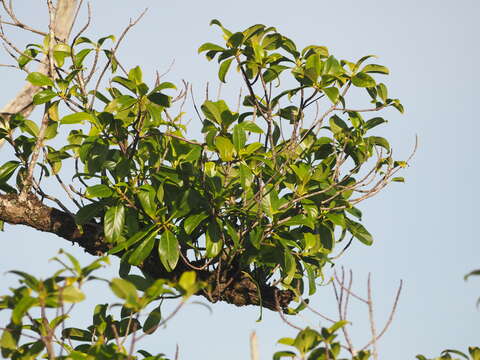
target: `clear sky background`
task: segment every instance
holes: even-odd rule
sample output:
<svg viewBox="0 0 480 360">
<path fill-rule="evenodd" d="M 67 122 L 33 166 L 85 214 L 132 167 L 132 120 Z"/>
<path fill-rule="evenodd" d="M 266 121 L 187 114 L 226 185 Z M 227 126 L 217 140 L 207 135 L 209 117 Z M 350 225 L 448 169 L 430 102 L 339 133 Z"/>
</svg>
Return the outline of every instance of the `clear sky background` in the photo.
<svg viewBox="0 0 480 360">
<path fill-rule="evenodd" d="M 407 180 L 406 184 L 394 184 L 379 195 L 360 206 L 364 213 L 364 224 L 375 237 L 375 243 L 370 248 L 356 242 L 338 263 L 354 270 L 355 289 L 364 293 L 368 273 L 372 272 L 378 324 L 380 328 L 388 315 L 399 280 L 404 279 L 404 289 L 394 323 L 379 345 L 381 359 L 398 360 L 413 359 L 416 354 L 436 355 L 444 348 L 466 349 L 468 345 L 480 345 L 479 313 L 474 304 L 480 293 L 480 278 L 463 282 L 463 275 L 480 266 L 480 247 L 478 239 L 478 134 L 480 129 L 477 109 L 479 72 L 480 3 L 476 0 L 381 1 L 377 0 L 311 1 L 195 1 L 93 0 L 93 25 L 88 33 L 92 38 L 120 33 L 130 18 L 149 7 L 146 17 L 128 35 L 120 53 L 121 61 L 128 67 L 142 65 L 146 77 L 153 76 L 155 69 L 164 72 L 175 59 L 174 67 L 165 79 L 179 84 L 182 78 L 192 83 L 198 99 L 202 99 L 205 82 L 217 87 L 216 64 L 207 62 L 196 50 L 202 42 L 220 40 L 219 30 L 208 26 L 211 18 L 219 18 L 229 29 L 240 30 L 257 23 L 271 25 L 297 42 L 300 47 L 312 44 L 326 45 L 337 58 L 356 59 L 367 54 L 379 55 L 377 62 L 390 67 L 391 74 L 386 82 L 392 95 L 401 99 L 406 109 L 406 115 L 388 112 L 389 123 L 382 134 L 390 139 L 397 157 L 406 158 L 413 146 L 415 134 L 419 136 L 419 148 L 410 168 L 403 173 Z M 163 329 L 144 342 L 144 347 L 153 351 L 162 351 L 173 357 L 176 343 L 180 348 L 180 359 L 244 360 L 249 358 L 248 338 L 252 329 L 257 331 L 262 359 L 270 359 L 273 352 L 283 348 L 274 341 L 294 333 L 275 313 L 265 310 L 263 322 L 257 323 L 258 307 L 238 308 L 224 304 L 212 305 L 212 315 L 201 306 L 193 304 L 188 306 Z M 11 275 L 3 275 L 6 270 L 19 269 L 46 277 L 54 267 L 46 261 L 61 247 L 80 257 L 84 263 L 92 259 L 79 248 L 51 235 L 36 232 L 24 227 L 6 226 L 6 231 L 0 234 L 0 294 L 17 282 Z M 42 26 L 48 18 L 43 2 L 15 1 L 20 16 L 25 22 Z M 106 289 L 96 286 L 86 291 L 90 301 L 78 308 L 73 323 L 87 324 L 91 316 L 89 304 L 114 300 Z M 5 104 L 22 85 L 24 74 L 2 67 L 0 101 Z M 356 305 L 352 309 L 354 323 L 353 338 L 358 346 L 368 338 L 367 310 Z M 331 288 L 324 288 L 315 295 L 312 306 L 335 317 Z M 317 326 L 320 320 L 306 311 L 295 324 Z M 223 89 L 223 97 L 236 104 L 238 86 Z M 31 40 L 8 28 L 10 37 L 20 43 Z M 198 135 L 200 124 L 192 112 L 191 133 Z M 10 153 L 3 147 L 0 153 L 0 163 L 10 160 Z M 105 271 L 106 276 L 115 274 L 115 265 Z M 9 59 L 2 55 L 2 63 Z"/>
</svg>

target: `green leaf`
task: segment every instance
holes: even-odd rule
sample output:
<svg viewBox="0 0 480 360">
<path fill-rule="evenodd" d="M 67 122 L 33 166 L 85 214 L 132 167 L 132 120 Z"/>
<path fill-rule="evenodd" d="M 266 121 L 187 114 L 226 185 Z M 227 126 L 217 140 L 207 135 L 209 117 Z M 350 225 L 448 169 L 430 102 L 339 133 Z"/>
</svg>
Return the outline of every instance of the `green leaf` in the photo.
<svg viewBox="0 0 480 360">
<path fill-rule="evenodd" d="M 104 218 L 104 232 L 106 241 L 116 243 L 121 236 L 125 221 L 125 209 L 123 205 L 120 204 L 115 206 L 110 207 L 106 212 Z"/>
<path fill-rule="evenodd" d="M 217 51 L 217 52 L 221 51 L 225 51 L 226 49 L 218 45 L 211 43 L 208 42 L 203 44 L 199 47 L 198 52 L 199 53 L 206 51 Z"/>
<path fill-rule="evenodd" d="M 322 89 L 325 94 L 327 95 L 331 102 L 335 104 L 336 103 L 338 102 L 340 94 L 338 88 L 334 87 L 328 87 L 330 88 L 326 88 Z"/>
<path fill-rule="evenodd" d="M 396 182 L 400 182 L 404 183 L 405 181 L 404 177 L 395 177 L 390 181 Z"/>
<path fill-rule="evenodd" d="M 135 303 L 138 298 L 137 290 L 133 284 L 123 279 L 119 278 L 114 278 L 110 283 L 110 287 L 114 294 L 120 298 L 125 300 L 131 303 Z"/>
<path fill-rule="evenodd" d="M 48 125 L 46 130 L 45 133 L 45 140 L 49 140 L 55 138 L 58 133 L 57 128 L 58 130 L 58 123 L 56 122 L 54 122 L 49 125 Z"/>
<path fill-rule="evenodd" d="M 222 62 L 219 68 L 219 72 L 218 75 L 221 82 L 226 83 L 225 78 L 226 75 L 234 58 L 232 58 Z"/>
<path fill-rule="evenodd" d="M 160 322 L 161 318 L 161 313 L 160 306 L 158 306 L 152 311 L 150 313 L 144 323 L 143 328 L 143 332 L 147 334 L 151 334 L 156 331 Z"/>
<path fill-rule="evenodd" d="M 20 162 L 16 161 L 8 161 L 0 167 L 0 182 L 4 183 L 9 180 L 15 171 L 20 165 Z"/>
<path fill-rule="evenodd" d="M 318 227 L 318 231 L 323 248 L 330 252 L 333 250 L 334 245 L 335 241 L 333 231 L 328 227 L 322 224 L 321 223 Z"/>
<path fill-rule="evenodd" d="M 159 242 L 158 251 L 159 257 L 162 263 L 166 270 L 170 272 L 174 270 L 178 261 L 179 257 L 179 243 L 177 237 L 169 230 L 165 230 L 162 235 Z"/>
<path fill-rule="evenodd" d="M 189 235 L 197 228 L 204 219 L 208 218 L 209 215 L 206 213 L 202 213 L 198 214 L 195 214 L 190 216 L 184 221 L 183 225 L 185 232 Z"/>
<path fill-rule="evenodd" d="M 169 82 L 164 82 L 162 83 L 161 83 L 152 90 L 152 93 L 159 92 L 162 90 L 167 89 L 176 89 L 176 87 L 173 83 Z"/>
<path fill-rule="evenodd" d="M 360 72 L 353 76 L 351 80 L 353 85 L 364 88 L 369 87 L 375 87 L 376 83 L 374 79 L 369 75 L 365 73 L 361 72 Z"/>
<path fill-rule="evenodd" d="M 187 271 L 183 273 L 182 274 L 178 284 L 179 284 L 181 288 L 185 291 L 187 297 L 195 293 L 198 289 L 198 285 L 196 277 L 196 273 L 193 271 Z"/>
<path fill-rule="evenodd" d="M 258 125 L 251 121 L 244 121 L 240 124 L 244 131 L 251 132 L 261 134 L 263 133 L 263 131 Z"/>
<path fill-rule="evenodd" d="M 281 360 L 281 359 L 286 357 L 288 358 L 292 358 L 292 359 L 296 357 L 296 353 L 295 353 L 291 351 L 278 351 L 280 352 L 276 352 L 273 356 L 273 360 Z"/>
<path fill-rule="evenodd" d="M 6 328 L 3 332 L 2 336 L 0 340 L 0 346 L 3 350 L 4 349 L 16 350 L 17 346 L 17 340 L 14 336 L 10 330 L 11 329 Z"/>
<path fill-rule="evenodd" d="M 93 218 L 99 215 L 102 210 L 104 209 L 104 205 L 97 203 L 93 203 L 85 206 L 79 210 L 75 216 L 75 220 L 77 224 L 81 225 L 85 224 Z"/>
<path fill-rule="evenodd" d="M 389 74 L 389 70 L 385 66 L 374 64 L 367 64 L 361 71 L 361 72 L 368 73 L 376 73 L 388 75 Z"/>
<path fill-rule="evenodd" d="M 334 115 L 329 119 L 330 127 L 331 131 L 335 134 L 337 134 L 349 129 L 348 125 L 345 122 L 345 121 L 336 115 Z"/>
<path fill-rule="evenodd" d="M 160 106 L 165 107 L 170 107 L 171 101 L 171 97 L 167 95 L 158 92 L 154 92 L 154 93 L 149 94 L 147 98 L 153 103 Z"/>
<path fill-rule="evenodd" d="M 474 276 L 480 276 L 480 269 L 472 271 L 464 276 L 464 279 L 465 281 L 468 280 L 469 277 Z"/>
<path fill-rule="evenodd" d="M 371 136 L 371 137 L 366 138 L 371 144 L 376 145 L 382 147 L 388 151 L 390 151 L 390 145 L 386 139 L 382 137 Z"/>
<path fill-rule="evenodd" d="M 107 112 L 116 113 L 126 110 L 130 108 L 136 104 L 138 100 L 136 98 L 129 95 L 121 95 L 112 100 L 105 108 L 106 113 Z"/>
<path fill-rule="evenodd" d="M 232 161 L 234 158 L 235 151 L 234 146 L 231 141 L 227 138 L 225 137 L 219 136 L 215 138 L 215 145 L 219 153 L 221 160 L 226 161 Z"/>
<path fill-rule="evenodd" d="M 32 121 L 27 119 L 28 120 L 24 120 L 20 127 L 22 130 L 35 137 L 37 137 L 39 132 L 39 128 L 37 124 L 36 123 Z"/>
<path fill-rule="evenodd" d="M 217 102 L 207 101 L 205 101 L 201 107 L 202 110 L 207 118 L 215 122 L 220 125 L 222 124 L 222 119 L 220 110 Z"/>
<path fill-rule="evenodd" d="M 156 224 L 153 224 L 145 230 L 139 231 L 137 232 L 127 240 L 120 243 L 108 252 L 110 254 L 114 254 L 120 251 L 127 249 L 138 242 L 145 238 L 150 232 L 151 231 L 155 229 Z M 155 235 L 159 232 L 158 228 L 155 233 Z"/>
<path fill-rule="evenodd" d="M 234 126 L 233 131 L 232 138 L 233 136 L 233 143 L 237 153 L 245 146 L 247 139 L 245 131 L 243 127 L 242 128 L 242 123 L 241 123 Z"/>
<path fill-rule="evenodd" d="M 373 241 L 371 234 L 367 231 L 363 225 L 347 218 L 346 219 L 347 228 L 352 235 L 366 245 L 372 245 Z"/>
<path fill-rule="evenodd" d="M 63 301 L 70 303 L 77 303 L 83 301 L 85 298 L 85 294 L 77 287 L 73 285 L 70 285 L 61 290 L 61 296 Z"/>
<path fill-rule="evenodd" d="M 139 192 L 137 194 L 138 198 L 145 213 L 153 219 L 155 219 L 156 215 L 157 205 L 155 198 L 156 196 L 156 192 L 154 188 L 150 185 L 144 185 L 139 188 Z"/>
<path fill-rule="evenodd" d="M 43 90 L 35 94 L 33 98 L 33 104 L 38 105 L 43 104 L 51 100 L 57 96 L 57 93 L 49 89 L 45 89 L 47 90 Z"/>
<path fill-rule="evenodd" d="M 12 312 L 12 322 L 17 325 L 21 324 L 22 320 L 23 317 L 26 313 L 34 304 L 38 303 L 38 300 L 34 298 L 27 295 L 26 295 L 16 304 Z"/>
<path fill-rule="evenodd" d="M 378 94 L 385 103 L 388 97 L 388 91 L 386 86 L 382 83 L 379 83 L 376 88 L 378 93 Z"/>
<path fill-rule="evenodd" d="M 287 221 L 282 223 L 282 225 L 287 226 L 294 226 L 303 225 L 308 227 L 313 230 L 315 227 L 314 221 L 310 218 L 302 214 L 303 215 L 297 215 L 293 217 Z"/>
<path fill-rule="evenodd" d="M 89 331 L 77 328 L 67 328 L 62 331 L 62 336 L 69 339 L 73 340 L 82 341 L 91 341 L 93 337 L 92 333 L 89 332 Z"/>
<path fill-rule="evenodd" d="M 63 117 L 60 121 L 61 124 L 77 124 L 85 122 L 83 121 L 87 121 L 94 124 L 95 120 L 95 119 L 93 115 L 85 112 L 77 112 L 79 113 L 70 114 Z"/>
<path fill-rule="evenodd" d="M 128 78 L 133 81 L 134 81 L 137 86 L 143 82 L 143 77 L 141 68 L 138 66 L 136 66 L 129 71 Z"/>
<path fill-rule="evenodd" d="M 212 258 L 217 256 L 221 251 L 223 247 L 223 242 L 218 224 L 213 221 L 209 223 L 205 236 L 206 238 L 206 251 L 205 256 L 208 258 Z"/>
<path fill-rule="evenodd" d="M 98 184 L 98 185 L 89 186 L 86 190 L 85 195 L 87 198 L 107 198 L 111 196 L 112 196 L 113 192 L 107 185 L 102 184 Z"/>
<path fill-rule="evenodd" d="M 159 230 L 156 230 L 149 234 L 135 249 L 130 256 L 128 260 L 129 264 L 136 266 L 140 265 L 147 256 L 151 253 L 153 248 L 155 244 L 155 238 Z"/>
<path fill-rule="evenodd" d="M 380 117 L 376 117 L 371 119 L 370 119 L 365 123 L 364 128 L 367 130 L 369 130 L 377 126 L 387 122 L 388 121 Z"/>
<path fill-rule="evenodd" d="M 51 79 L 47 76 L 46 75 L 39 72 L 33 72 L 29 74 L 28 75 L 26 79 L 26 80 L 30 82 L 32 85 L 37 86 L 54 86 L 54 83 L 52 79 Z"/>
<path fill-rule="evenodd" d="M 282 267 L 284 274 L 283 282 L 287 284 L 290 284 L 296 272 L 296 264 L 294 256 L 291 254 L 290 249 L 286 248 L 288 249 L 284 249 L 284 251 Z"/>
</svg>

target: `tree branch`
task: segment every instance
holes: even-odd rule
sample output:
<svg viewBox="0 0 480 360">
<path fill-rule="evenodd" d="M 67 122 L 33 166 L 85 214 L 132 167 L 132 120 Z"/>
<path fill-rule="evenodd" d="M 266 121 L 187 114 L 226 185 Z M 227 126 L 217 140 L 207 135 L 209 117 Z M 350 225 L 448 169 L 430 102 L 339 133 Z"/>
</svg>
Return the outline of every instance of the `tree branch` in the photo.
<svg viewBox="0 0 480 360">
<path fill-rule="evenodd" d="M 25 225 L 36 230 L 50 233 L 77 244 L 90 254 L 96 256 L 106 253 L 113 245 L 104 241 L 103 229 L 101 225 L 92 222 L 81 226 L 77 226 L 74 217 L 67 213 L 43 204 L 35 195 L 29 194 L 23 202 L 17 194 L 0 195 L 0 219 L 12 225 Z M 199 280 L 204 281 L 208 284 L 205 290 L 200 291 L 197 295 L 202 295 L 212 302 L 223 301 L 237 306 L 252 305 L 262 306 L 276 312 L 279 307 L 284 312 L 295 296 L 291 290 L 282 290 L 267 284 L 259 284 L 260 290 L 250 274 L 228 267 L 218 276 L 217 271 L 195 270 Z M 183 272 L 192 270 L 192 268 L 183 263 L 178 263 L 174 271 L 168 273 L 164 268 L 154 251 L 139 267 L 143 272 L 156 279 L 161 278 L 174 281 L 178 280 Z M 122 252 L 115 254 L 121 258 Z"/>
</svg>

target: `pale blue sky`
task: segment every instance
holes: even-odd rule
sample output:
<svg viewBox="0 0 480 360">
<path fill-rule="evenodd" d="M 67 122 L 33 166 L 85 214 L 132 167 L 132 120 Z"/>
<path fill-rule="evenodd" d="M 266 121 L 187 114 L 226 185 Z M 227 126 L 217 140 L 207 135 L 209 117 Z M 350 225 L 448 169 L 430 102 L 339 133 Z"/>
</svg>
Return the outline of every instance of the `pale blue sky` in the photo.
<svg viewBox="0 0 480 360">
<path fill-rule="evenodd" d="M 356 243 L 338 264 L 352 268 L 356 277 L 356 289 L 363 290 L 368 272 L 372 272 L 380 327 L 388 312 L 398 281 L 403 278 L 405 284 L 396 319 L 378 349 L 382 359 L 396 360 L 413 359 L 416 354 L 436 355 L 444 348 L 466 349 L 467 345 L 479 345 L 479 313 L 474 304 L 480 293 L 480 279 L 463 282 L 463 275 L 474 268 L 480 268 L 480 246 L 477 237 L 478 171 L 477 148 L 479 125 L 476 106 L 480 76 L 477 68 L 480 54 L 478 46 L 480 3 L 474 0 L 440 1 L 347 0 L 342 2 L 326 1 L 252 1 L 232 2 L 218 1 L 188 2 L 98 0 L 92 2 L 94 12 L 92 37 L 120 33 L 130 18 L 149 6 L 149 11 L 142 21 L 126 38 L 120 56 L 126 66 L 142 65 L 146 76 L 153 75 L 154 70 L 165 71 L 174 59 L 175 63 L 166 79 L 179 83 L 182 78 L 189 81 L 202 99 L 205 82 L 217 85 L 216 66 L 195 52 L 202 42 L 219 40 L 218 29 L 207 26 L 212 18 L 219 18 L 228 28 L 241 30 L 256 23 L 271 25 L 303 46 L 313 43 L 326 46 L 339 58 L 353 59 L 372 53 L 379 56 L 378 62 L 389 67 L 392 72 L 387 81 L 390 92 L 401 99 L 406 109 L 406 115 L 388 112 L 390 122 L 382 134 L 390 138 L 397 157 L 406 157 L 413 145 L 415 133 L 419 136 L 420 146 L 410 168 L 405 171 L 406 183 L 393 185 L 376 197 L 362 204 L 365 225 L 375 237 L 372 248 Z M 198 305 L 190 305 L 169 323 L 167 328 L 144 342 L 145 348 L 173 355 L 176 342 L 180 345 L 180 359 L 217 359 L 244 360 L 249 358 L 248 338 L 251 330 L 257 330 L 262 359 L 269 359 L 274 351 L 283 348 L 274 341 L 294 333 L 273 313 L 265 310 L 263 323 L 256 323 L 258 308 L 236 308 L 222 303 L 212 306 L 213 315 Z M 46 262 L 60 246 L 88 261 L 81 250 L 60 239 L 21 227 L 6 226 L 6 232 L 0 234 L 2 246 L 0 288 L 2 295 L 13 282 L 12 276 L 2 276 L 5 271 L 15 268 L 46 276 L 51 268 Z M 0 99 L 4 104 L 21 85 L 19 81 L 25 75 L 1 68 L 3 83 Z M 19 13 L 26 22 L 38 24 L 47 17 L 39 6 L 17 0 Z M 365 309 L 355 306 L 352 310 L 355 326 L 351 336 L 361 344 L 367 331 Z M 330 287 L 315 294 L 314 307 L 334 315 Z M 108 301 L 108 292 L 94 287 L 88 294 L 92 303 Z M 314 315 L 305 312 L 296 324 L 319 324 Z M 223 97 L 235 103 L 238 87 L 223 89 Z M 91 317 L 88 306 L 82 304 L 76 316 L 84 322 Z M 199 123 L 191 113 L 193 133 L 198 133 Z M 2 147 L 0 162 L 9 161 L 9 153 Z M 28 41 L 11 33 L 13 39 Z"/>
</svg>

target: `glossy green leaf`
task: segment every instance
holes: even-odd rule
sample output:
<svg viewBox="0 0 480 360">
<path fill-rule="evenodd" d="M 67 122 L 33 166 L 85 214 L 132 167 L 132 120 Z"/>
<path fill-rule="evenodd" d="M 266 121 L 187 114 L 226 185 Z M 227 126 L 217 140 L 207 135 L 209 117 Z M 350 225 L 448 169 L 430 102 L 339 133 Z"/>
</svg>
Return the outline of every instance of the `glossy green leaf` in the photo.
<svg viewBox="0 0 480 360">
<path fill-rule="evenodd" d="M 373 243 L 373 239 L 371 235 L 365 228 L 363 225 L 347 218 L 346 217 L 346 221 L 347 227 L 350 233 L 356 238 L 366 245 L 370 245 L 369 246 Z"/>
<path fill-rule="evenodd" d="M 154 231 L 156 224 L 153 224 L 145 230 L 139 231 L 137 232 L 127 240 L 122 242 L 121 242 L 113 248 L 107 253 L 112 254 L 114 254 L 118 252 L 123 250 L 128 249 L 133 245 L 142 240 L 149 235 L 152 230 Z M 159 232 L 157 228 L 155 235 Z"/>
<path fill-rule="evenodd" d="M 81 225 L 85 224 L 91 220 L 93 218 L 98 216 L 104 208 L 104 205 L 97 203 L 93 203 L 85 206 L 80 209 L 75 216 L 75 220 L 77 224 Z"/>
<path fill-rule="evenodd" d="M 92 123 L 96 121 L 93 115 L 85 112 L 77 112 L 79 113 L 75 113 L 64 116 L 60 121 L 61 124 L 77 124 L 84 123 L 84 121 L 87 121 Z"/>
<path fill-rule="evenodd" d="M 21 165 L 19 161 L 8 161 L 0 167 L 0 182 L 5 182 L 9 180 L 17 168 Z"/>
<path fill-rule="evenodd" d="M 345 121 L 336 115 L 334 115 L 329 119 L 330 127 L 331 131 L 335 134 L 337 134 L 349 129 L 348 125 L 345 122 Z"/>
<path fill-rule="evenodd" d="M 20 127 L 22 130 L 35 137 L 37 137 L 39 133 L 39 129 L 38 125 L 34 122 L 30 120 L 26 119 L 28 120 L 24 120 Z"/>
<path fill-rule="evenodd" d="M 93 334 L 89 331 L 77 328 L 65 328 L 62 332 L 62 336 L 69 339 L 73 340 L 82 341 L 91 341 L 93 337 Z"/>
<path fill-rule="evenodd" d="M 374 64 L 367 64 L 361 71 L 361 72 L 366 73 L 376 73 L 388 75 L 389 74 L 389 70 L 385 66 Z"/>
<path fill-rule="evenodd" d="M 14 309 L 13 309 L 11 318 L 13 323 L 17 325 L 21 324 L 22 320 L 22 319 L 28 310 L 34 305 L 38 303 L 38 299 L 26 295 L 16 304 L 15 305 Z"/>
<path fill-rule="evenodd" d="M 374 87 L 376 84 L 375 80 L 369 75 L 365 73 L 360 72 L 353 76 L 351 80 L 353 85 L 364 88 L 369 87 Z"/>
<path fill-rule="evenodd" d="M 233 144 L 229 139 L 225 137 L 220 136 L 215 138 L 215 145 L 219 153 L 220 157 L 223 161 L 231 161 L 234 159 L 235 149 Z"/>
<path fill-rule="evenodd" d="M 208 43 L 208 42 L 203 44 L 199 47 L 198 52 L 199 53 L 206 51 L 225 51 L 226 49 L 218 45 L 212 43 Z"/>
<path fill-rule="evenodd" d="M 388 97 L 388 91 L 386 85 L 382 83 L 381 83 L 377 85 L 376 89 L 379 96 L 385 103 Z"/>
<path fill-rule="evenodd" d="M 380 117 L 376 117 L 371 119 L 370 119 L 365 123 L 364 128 L 368 130 L 369 130 L 377 126 L 387 122 L 388 121 Z"/>
<path fill-rule="evenodd" d="M 144 323 L 143 328 L 143 332 L 147 334 L 151 334 L 156 331 L 160 322 L 161 318 L 161 311 L 160 306 L 157 307 L 151 311 Z"/>
<path fill-rule="evenodd" d="M 333 231 L 328 227 L 322 224 L 321 223 L 318 227 L 318 231 L 320 238 L 321 243 L 324 249 L 330 252 L 333 250 L 335 241 Z"/>
<path fill-rule="evenodd" d="M 159 258 L 166 270 L 170 272 L 174 270 L 178 261 L 179 257 L 179 243 L 177 237 L 169 230 L 165 230 L 162 235 L 159 242 L 158 250 Z"/>
<path fill-rule="evenodd" d="M 135 249 L 130 255 L 128 260 L 129 264 L 136 266 L 140 265 L 150 254 L 155 244 L 155 238 L 158 233 L 158 230 L 152 232 L 146 236 L 143 240 Z"/>
<path fill-rule="evenodd" d="M 253 122 L 249 121 L 245 121 L 238 125 L 241 125 L 242 129 L 248 132 L 251 132 L 261 134 L 263 133 L 263 131 L 258 125 Z"/>
<path fill-rule="evenodd" d="M 154 219 L 156 216 L 157 203 L 156 202 L 156 192 L 154 188 L 150 185 L 144 185 L 139 188 L 139 192 L 137 194 L 139 200 L 143 209 L 147 215 Z"/>
<path fill-rule="evenodd" d="M 279 351 L 273 354 L 273 360 L 280 360 L 286 358 L 292 358 L 292 359 L 296 357 L 296 353 L 295 353 L 291 351 Z"/>
<path fill-rule="evenodd" d="M 340 94 L 338 88 L 334 87 L 328 87 L 330 88 L 326 88 L 322 89 L 325 94 L 327 95 L 331 102 L 335 104 L 336 103 L 338 102 Z"/>
<path fill-rule="evenodd" d="M 206 238 L 206 251 L 205 256 L 208 258 L 212 258 L 217 256 L 221 251 L 223 247 L 223 241 L 221 233 L 217 223 L 215 222 L 210 222 L 205 236 Z"/>
<path fill-rule="evenodd" d="M 161 93 L 157 92 L 156 92 L 148 95 L 148 99 L 155 104 L 164 107 L 170 107 L 171 103 L 171 97 Z"/>
<path fill-rule="evenodd" d="M 101 184 L 97 184 L 99 185 L 95 185 L 87 187 L 85 194 L 86 197 L 91 198 L 106 198 L 112 196 L 113 192 L 107 185 Z"/>
<path fill-rule="evenodd" d="M 202 213 L 198 214 L 195 214 L 190 216 L 184 221 L 183 226 L 185 230 L 185 232 L 189 235 L 198 227 L 203 220 L 209 217 L 210 216 L 206 213 Z"/>
<path fill-rule="evenodd" d="M 234 146 L 237 153 L 245 146 L 247 139 L 247 137 L 244 128 L 242 127 L 242 123 L 234 126 L 232 135 L 233 141 Z"/>
<path fill-rule="evenodd" d="M 46 75 L 39 72 L 33 72 L 29 74 L 28 75 L 26 79 L 26 80 L 30 82 L 32 85 L 37 86 L 54 86 L 54 83 L 52 79 L 51 79 Z"/>
<path fill-rule="evenodd" d="M 47 90 L 43 90 L 35 94 L 33 98 L 33 104 L 38 105 L 43 104 L 51 100 L 57 96 L 57 93 L 49 89 L 45 89 Z"/>
<path fill-rule="evenodd" d="M 376 145 L 382 147 L 389 152 L 390 150 L 390 145 L 386 139 L 382 137 L 379 137 L 373 136 L 367 138 L 370 143 L 374 145 Z"/>
<path fill-rule="evenodd" d="M 294 256 L 291 253 L 289 249 L 285 249 L 283 254 L 283 258 L 282 269 L 284 273 L 283 283 L 290 284 L 296 272 L 296 264 Z"/>
<path fill-rule="evenodd" d="M 227 73 L 234 58 L 230 58 L 230 59 L 223 61 L 220 66 L 218 76 L 221 82 L 225 83 L 225 77 Z"/>
<path fill-rule="evenodd" d="M 104 218 L 104 232 L 106 241 L 116 243 L 120 237 L 122 233 L 125 221 L 125 209 L 123 205 L 120 204 L 115 206 L 110 207 L 106 212 Z"/>
</svg>

